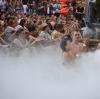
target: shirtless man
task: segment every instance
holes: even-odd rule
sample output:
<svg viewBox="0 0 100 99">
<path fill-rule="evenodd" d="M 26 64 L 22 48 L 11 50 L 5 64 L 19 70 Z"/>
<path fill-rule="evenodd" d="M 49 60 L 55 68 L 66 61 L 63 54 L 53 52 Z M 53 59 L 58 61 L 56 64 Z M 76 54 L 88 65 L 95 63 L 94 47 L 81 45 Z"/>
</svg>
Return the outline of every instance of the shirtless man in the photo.
<svg viewBox="0 0 100 99">
<path fill-rule="evenodd" d="M 72 42 L 70 44 L 66 46 L 66 49 L 70 49 L 68 51 L 63 53 L 65 59 L 71 60 L 78 56 L 79 56 L 79 54 L 83 53 L 81 52 L 86 52 L 87 51 L 87 47 L 85 43 L 85 41 L 83 41 L 82 37 L 79 31 L 73 31 L 72 36 Z"/>
</svg>

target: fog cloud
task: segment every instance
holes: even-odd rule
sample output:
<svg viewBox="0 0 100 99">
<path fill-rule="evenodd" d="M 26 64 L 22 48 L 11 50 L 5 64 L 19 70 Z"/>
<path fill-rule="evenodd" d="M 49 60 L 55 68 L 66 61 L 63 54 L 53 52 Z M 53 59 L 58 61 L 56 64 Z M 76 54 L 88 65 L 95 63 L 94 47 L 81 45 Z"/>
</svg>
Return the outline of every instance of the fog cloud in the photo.
<svg viewBox="0 0 100 99">
<path fill-rule="evenodd" d="M 31 52 L 27 49 L 20 54 L 19 56 L 15 56 L 8 54 L 1 54 L 0 57 L 0 99 L 100 99 L 100 64 L 100 51 L 98 51 L 91 53 L 86 54 L 82 56 L 76 60 L 72 63 L 64 63 L 62 55 L 62 53 L 58 47 L 59 46 L 52 46 L 48 47 L 39 49 L 33 49 Z"/>
</svg>

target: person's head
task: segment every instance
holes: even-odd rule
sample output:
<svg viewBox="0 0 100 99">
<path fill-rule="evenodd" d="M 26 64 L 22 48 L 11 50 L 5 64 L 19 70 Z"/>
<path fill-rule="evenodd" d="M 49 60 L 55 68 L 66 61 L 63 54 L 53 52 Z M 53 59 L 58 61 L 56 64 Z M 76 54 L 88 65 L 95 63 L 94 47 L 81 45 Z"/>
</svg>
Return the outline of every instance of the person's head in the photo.
<svg viewBox="0 0 100 99">
<path fill-rule="evenodd" d="M 20 29 L 16 31 L 16 37 L 26 38 L 24 37 L 26 37 L 26 33 L 24 29 L 22 28 L 20 28 Z"/>
<path fill-rule="evenodd" d="M 51 17 L 51 21 L 56 21 L 57 17 L 53 15 Z"/>
<path fill-rule="evenodd" d="M 40 26 L 40 27 L 42 31 L 47 32 L 49 31 L 49 27 L 48 24 L 44 23 Z"/>
<path fill-rule="evenodd" d="M 12 17 L 8 17 L 7 20 L 7 25 L 15 28 L 17 24 L 17 22 L 16 17 L 10 16 Z"/>
<path fill-rule="evenodd" d="M 82 39 L 82 37 L 79 31 L 73 31 L 72 34 L 72 41 L 75 42 L 80 42 Z"/>
<path fill-rule="evenodd" d="M 79 2 L 78 0 L 77 5 L 77 6 L 81 6 L 82 5 L 80 0 Z"/>
<path fill-rule="evenodd" d="M 21 19 L 20 22 L 20 24 L 23 28 L 26 24 L 26 19 Z"/>
<path fill-rule="evenodd" d="M 0 19 L 3 20 L 5 20 L 6 12 L 5 11 L 1 11 L 0 15 Z"/>
<path fill-rule="evenodd" d="M 55 28 L 57 31 L 62 33 L 64 29 L 63 24 L 57 24 L 56 23 Z"/>
<path fill-rule="evenodd" d="M 87 45 L 91 44 L 90 43 L 90 39 L 93 37 L 88 33 L 83 33 L 82 38 L 83 36 L 83 42 Z"/>
<path fill-rule="evenodd" d="M 41 26 L 43 22 L 41 21 L 43 20 L 38 20 L 37 23 L 38 27 L 40 24 Z"/>
<path fill-rule="evenodd" d="M 34 37 L 38 37 L 38 33 L 36 29 L 36 26 L 33 24 L 31 24 L 27 27 L 29 31 L 29 34 L 33 36 Z"/>
<path fill-rule="evenodd" d="M 70 18 L 66 18 L 66 24 L 70 24 L 72 20 L 71 21 L 71 16 Z"/>
<path fill-rule="evenodd" d="M 34 24 L 29 24 L 27 27 L 29 31 L 30 32 L 36 31 L 35 30 L 36 28 Z"/>
</svg>

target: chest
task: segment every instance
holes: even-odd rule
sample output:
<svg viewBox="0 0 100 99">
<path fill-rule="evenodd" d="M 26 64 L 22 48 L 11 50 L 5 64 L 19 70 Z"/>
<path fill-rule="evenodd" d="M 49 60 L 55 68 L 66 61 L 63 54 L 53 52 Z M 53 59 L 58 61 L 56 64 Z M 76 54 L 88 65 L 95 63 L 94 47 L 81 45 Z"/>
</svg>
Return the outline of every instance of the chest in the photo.
<svg viewBox="0 0 100 99">
<path fill-rule="evenodd" d="M 80 53 L 82 50 L 83 49 L 82 44 L 72 44 L 71 47 L 72 52 L 76 53 Z"/>
</svg>

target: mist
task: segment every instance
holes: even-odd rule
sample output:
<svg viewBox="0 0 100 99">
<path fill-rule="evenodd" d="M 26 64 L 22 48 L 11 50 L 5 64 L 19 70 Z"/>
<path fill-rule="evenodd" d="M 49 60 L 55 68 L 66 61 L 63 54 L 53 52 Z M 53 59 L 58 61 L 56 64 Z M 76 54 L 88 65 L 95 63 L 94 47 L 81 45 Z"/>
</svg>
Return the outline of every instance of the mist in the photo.
<svg viewBox="0 0 100 99">
<path fill-rule="evenodd" d="M 69 63 L 65 62 L 63 58 L 62 53 L 58 45 L 46 47 L 36 48 L 31 49 L 31 51 L 27 49 L 23 51 L 20 52 L 20 55 L 15 56 L 11 54 L 7 53 L 4 53 L 0 52 L 0 99 L 100 99 L 100 59 L 100 51 L 98 51 L 91 53 L 84 54 L 73 62 Z"/>
</svg>

